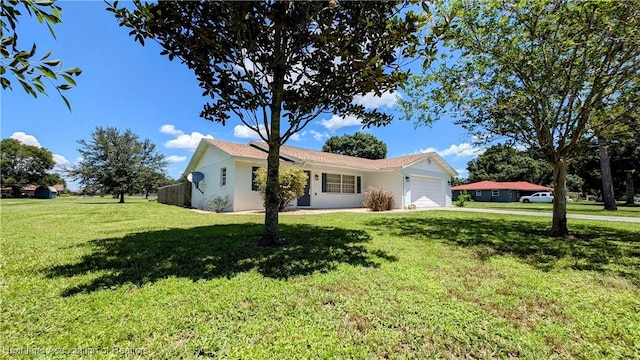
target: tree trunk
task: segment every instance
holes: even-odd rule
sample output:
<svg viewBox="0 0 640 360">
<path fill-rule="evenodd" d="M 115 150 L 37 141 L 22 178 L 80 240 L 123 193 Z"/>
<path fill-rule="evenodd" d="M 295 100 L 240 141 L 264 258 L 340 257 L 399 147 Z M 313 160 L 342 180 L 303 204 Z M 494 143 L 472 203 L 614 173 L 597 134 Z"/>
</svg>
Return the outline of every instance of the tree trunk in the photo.
<svg viewBox="0 0 640 360">
<path fill-rule="evenodd" d="M 279 145 L 277 144 L 270 143 L 267 164 L 267 178 L 265 196 L 265 226 L 262 241 L 263 245 L 277 245 L 281 244 L 279 233 L 279 222 L 278 218 L 279 210 L 278 174 L 279 170 Z"/>
<path fill-rule="evenodd" d="M 279 236 L 279 223 L 278 216 L 280 199 L 279 198 L 279 153 L 281 144 L 280 131 L 280 121 L 284 87 L 284 80 L 286 72 L 284 54 L 284 35 L 282 34 L 281 27 L 276 23 L 274 37 L 274 64 L 272 64 L 273 74 L 273 78 L 271 86 L 272 92 L 272 102 L 270 105 L 271 114 L 270 121 L 270 130 L 268 136 L 267 178 L 265 196 L 265 223 L 262 241 L 262 245 L 277 245 L 281 244 L 281 240 Z M 286 11 L 285 4 L 277 3 L 273 6 L 277 12 L 282 14 Z M 285 17 L 276 14 L 275 19 L 281 19 Z"/>
<path fill-rule="evenodd" d="M 635 204 L 634 203 L 634 198 L 635 192 L 633 182 L 633 171 L 626 170 L 626 204 L 631 205 Z"/>
<path fill-rule="evenodd" d="M 611 172 L 610 160 L 607 147 L 606 142 L 602 137 L 598 137 L 598 145 L 600 157 L 600 162 L 602 181 L 602 197 L 604 204 L 604 210 L 617 210 L 617 207 L 614 194 L 612 177 Z"/>
<path fill-rule="evenodd" d="M 121 192 L 120 195 L 119 199 L 120 197 L 119 203 L 125 203 L 124 198 L 124 192 Z"/>
<path fill-rule="evenodd" d="M 561 158 L 554 162 L 553 166 L 554 176 L 553 184 L 554 188 L 553 209 L 553 218 L 552 223 L 551 236 L 558 237 L 565 237 L 569 234 L 567 226 L 566 207 L 566 189 L 567 163 L 565 159 Z"/>
</svg>

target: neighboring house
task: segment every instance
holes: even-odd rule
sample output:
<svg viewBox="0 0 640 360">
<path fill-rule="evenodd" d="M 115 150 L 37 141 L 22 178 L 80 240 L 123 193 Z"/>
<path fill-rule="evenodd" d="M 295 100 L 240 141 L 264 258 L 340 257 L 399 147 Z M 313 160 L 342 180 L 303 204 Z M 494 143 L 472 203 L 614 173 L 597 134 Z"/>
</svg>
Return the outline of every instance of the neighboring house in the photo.
<svg viewBox="0 0 640 360">
<path fill-rule="evenodd" d="M 453 199 L 456 201 L 461 192 L 466 191 L 474 201 L 485 202 L 517 202 L 521 196 L 526 196 L 541 191 L 552 191 L 553 189 L 543 186 L 533 184 L 524 181 L 512 182 L 481 181 L 452 187 L 453 195 Z"/>
<path fill-rule="evenodd" d="M 0 197 L 4 198 L 13 197 L 13 188 L 11 187 L 1 187 L 0 190 Z"/>
<path fill-rule="evenodd" d="M 29 197 L 34 197 L 37 186 L 35 185 L 27 185 L 22 188 L 22 196 Z"/>
<path fill-rule="evenodd" d="M 281 164 L 288 164 L 300 167 L 309 175 L 306 194 L 293 203 L 291 207 L 304 208 L 339 208 L 362 207 L 365 188 L 371 186 L 382 186 L 393 193 L 395 208 L 451 206 L 450 180 L 458 174 L 435 152 L 423 153 L 388 159 L 372 160 L 287 146 L 282 146 L 280 150 Z M 258 192 L 254 172 L 260 167 L 265 167 L 268 147 L 264 142 L 251 141 L 248 145 L 202 138 L 185 171 L 185 176 L 193 172 L 203 173 L 204 178 L 196 184 L 192 184 L 192 206 L 196 208 L 204 208 L 206 202 L 217 196 L 228 196 L 232 204 L 230 211 L 258 210 L 263 208 L 263 201 Z"/>
<path fill-rule="evenodd" d="M 62 184 L 56 184 L 52 186 L 56 189 L 56 190 L 58 194 L 62 193 L 65 189 L 65 186 Z"/>
</svg>

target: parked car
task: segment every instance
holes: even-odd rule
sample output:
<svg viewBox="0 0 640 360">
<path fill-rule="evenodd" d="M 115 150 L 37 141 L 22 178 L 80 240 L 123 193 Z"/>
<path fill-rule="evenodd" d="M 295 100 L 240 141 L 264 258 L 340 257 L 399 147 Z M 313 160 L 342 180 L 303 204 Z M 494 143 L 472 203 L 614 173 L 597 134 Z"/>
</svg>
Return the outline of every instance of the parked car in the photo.
<svg viewBox="0 0 640 360">
<path fill-rule="evenodd" d="M 550 192 L 538 192 L 528 196 L 523 196 L 519 198 L 519 201 L 525 203 L 541 202 L 548 203 L 552 203 L 554 197 L 552 193 Z"/>
</svg>

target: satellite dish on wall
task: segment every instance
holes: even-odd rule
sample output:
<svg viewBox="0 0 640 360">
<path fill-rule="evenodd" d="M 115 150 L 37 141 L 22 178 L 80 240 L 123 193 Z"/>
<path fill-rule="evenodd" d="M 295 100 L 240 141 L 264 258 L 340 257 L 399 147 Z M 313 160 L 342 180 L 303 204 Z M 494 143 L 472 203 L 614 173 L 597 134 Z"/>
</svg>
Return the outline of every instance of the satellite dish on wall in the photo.
<svg viewBox="0 0 640 360">
<path fill-rule="evenodd" d="M 204 174 L 200 172 L 192 172 L 187 175 L 187 180 L 190 182 L 194 183 L 196 188 L 197 189 L 202 193 L 204 192 L 199 188 L 199 184 L 203 179 L 204 181 Z"/>
<path fill-rule="evenodd" d="M 192 182 L 197 183 L 202 182 L 200 181 L 204 180 L 204 174 L 200 172 L 192 172 L 190 174 L 192 178 Z"/>
</svg>

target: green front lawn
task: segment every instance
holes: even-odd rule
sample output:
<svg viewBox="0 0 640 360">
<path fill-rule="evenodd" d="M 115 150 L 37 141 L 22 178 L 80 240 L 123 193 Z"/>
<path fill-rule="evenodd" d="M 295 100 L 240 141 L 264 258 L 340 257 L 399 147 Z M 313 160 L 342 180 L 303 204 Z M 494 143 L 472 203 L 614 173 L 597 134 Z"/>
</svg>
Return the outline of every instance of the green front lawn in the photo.
<svg viewBox="0 0 640 360">
<path fill-rule="evenodd" d="M 619 202 L 617 211 L 612 211 L 604 210 L 603 203 L 598 203 L 591 201 L 581 201 L 567 204 L 567 213 L 572 214 L 596 215 L 607 216 L 640 217 L 640 205 L 626 205 Z M 552 204 L 548 203 L 529 203 L 511 202 L 507 203 L 499 202 L 481 202 L 471 201 L 465 203 L 465 207 L 474 208 L 525 211 L 552 212 Z"/>
<path fill-rule="evenodd" d="M 2 232 L 2 308 L 0 312 L 2 355 L 23 353 L 22 358 L 30 358 L 28 351 L 66 358 L 72 352 L 119 358 L 126 352 L 156 359 L 223 357 L 250 359 L 277 358 L 531 358 L 634 358 L 640 351 L 640 225 L 569 219 L 571 239 L 555 239 L 544 236 L 551 222 L 545 218 L 457 212 L 347 213 L 281 216 L 281 232 L 286 242 L 282 247 L 257 247 L 263 217 L 255 215 L 205 214 L 137 199 L 122 205 L 111 199 L 59 199 L 51 200 L 1 200 Z"/>
</svg>

